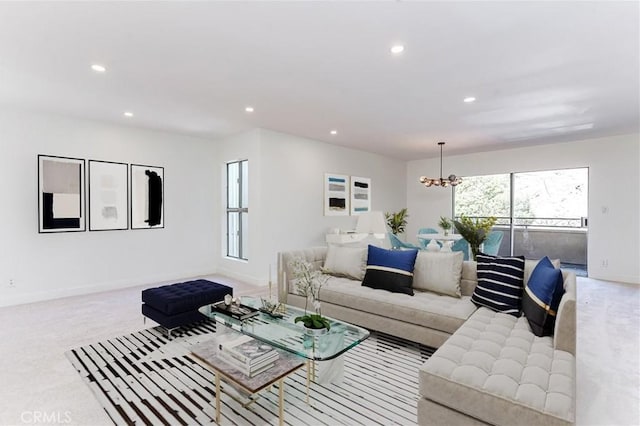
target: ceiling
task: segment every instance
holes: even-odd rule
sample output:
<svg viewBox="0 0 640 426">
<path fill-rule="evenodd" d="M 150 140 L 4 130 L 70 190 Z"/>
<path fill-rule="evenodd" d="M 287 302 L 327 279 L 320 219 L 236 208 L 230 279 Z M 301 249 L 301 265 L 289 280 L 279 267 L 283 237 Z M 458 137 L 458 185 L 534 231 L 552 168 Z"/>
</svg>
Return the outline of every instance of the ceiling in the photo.
<svg viewBox="0 0 640 426">
<path fill-rule="evenodd" d="M 160 2 L 0 3 L 0 104 L 213 139 L 260 127 L 403 159 L 427 158 L 439 155 L 436 141 L 446 140 L 445 154 L 466 153 L 637 132 L 640 128 L 639 2 L 378 2 Z M 406 46 L 402 55 L 392 55 L 388 49 L 397 42 Z M 92 63 L 102 63 L 108 70 L 101 75 L 90 69 Z M 478 98 L 474 103 L 461 102 L 467 95 Z M 252 114 L 244 111 L 249 104 L 256 109 Z M 123 111 L 133 111 L 134 117 L 123 117 Z"/>
</svg>

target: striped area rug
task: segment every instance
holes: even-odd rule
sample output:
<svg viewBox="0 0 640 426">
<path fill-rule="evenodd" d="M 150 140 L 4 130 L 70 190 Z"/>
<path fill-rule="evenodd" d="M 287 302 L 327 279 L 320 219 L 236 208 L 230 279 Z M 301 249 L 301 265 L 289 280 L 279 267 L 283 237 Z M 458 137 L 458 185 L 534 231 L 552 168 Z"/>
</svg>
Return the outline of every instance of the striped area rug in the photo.
<svg viewBox="0 0 640 426">
<path fill-rule="evenodd" d="M 215 322 L 210 321 L 191 328 L 178 330 L 173 339 L 168 341 L 159 327 L 153 328 L 68 351 L 66 355 L 115 424 L 183 425 L 215 423 L 215 388 L 212 373 L 189 357 L 189 346 L 211 338 L 216 328 Z M 416 424 L 418 392 L 418 369 L 433 352 L 432 348 L 380 333 L 372 332 L 371 337 L 347 352 L 345 359 L 345 375 L 342 383 L 323 385 L 313 383 L 310 390 L 310 404 L 306 404 L 306 371 L 302 369 L 288 377 L 285 382 L 285 423 L 291 425 L 350 425 L 354 424 L 409 425 Z M 255 402 L 246 408 L 222 391 L 222 425 L 265 425 L 278 423 L 278 392 L 275 386 L 271 391 L 263 391 Z"/>
</svg>

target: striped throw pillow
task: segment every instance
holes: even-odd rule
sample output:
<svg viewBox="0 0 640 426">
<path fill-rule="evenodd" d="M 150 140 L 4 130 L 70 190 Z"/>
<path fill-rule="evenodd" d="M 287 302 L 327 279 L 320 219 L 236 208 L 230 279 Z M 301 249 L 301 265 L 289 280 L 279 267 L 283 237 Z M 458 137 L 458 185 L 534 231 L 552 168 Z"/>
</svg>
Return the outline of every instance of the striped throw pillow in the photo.
<svg viewBox="0 0 640 426">
<path fill-rule="evenodd" d="M 362 285 L 377 289 L 382 289 L 394 292 L 407 294 L 413 296 L 414 294 L 412 287 L 414 266 L 418 251 L 414 249 L 410 250 L 388 250 L 369 245 L 366 270 Z"/>
<path fill-rule="evenodd" d="M 525 263 L 524 256 L 506 257 L 501 257 L 479 254 L 477 257 L 477 269 L 478 283 L 471 298 L 472 302 L 478 306 L 483 306 L 491 309 L 495 311 L 509 314 L 519 317 L 521 312 L 523 290 L 524 268 Z"/>
</svg>

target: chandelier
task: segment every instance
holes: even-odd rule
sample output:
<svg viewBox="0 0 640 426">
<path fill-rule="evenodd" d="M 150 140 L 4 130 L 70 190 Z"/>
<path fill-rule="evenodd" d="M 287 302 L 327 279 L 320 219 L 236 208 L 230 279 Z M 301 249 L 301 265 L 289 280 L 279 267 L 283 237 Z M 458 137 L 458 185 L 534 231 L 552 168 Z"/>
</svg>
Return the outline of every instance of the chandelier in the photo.
<svg viewBox="0 0 640 426">
<path fill-rule="evenodd" d="M 437 142 L 440 147 L 440 178 L 429 178 L 425 176 L 420 177 L 419 181 L 427 187 L 436 186 L 446 187 L 450 185 L 455 186 L 462 182 L 462 179 L 453 174 L 449 175 L 446 179 L 442 177 L 442 149 L 446 142 Z"/>
</svg>

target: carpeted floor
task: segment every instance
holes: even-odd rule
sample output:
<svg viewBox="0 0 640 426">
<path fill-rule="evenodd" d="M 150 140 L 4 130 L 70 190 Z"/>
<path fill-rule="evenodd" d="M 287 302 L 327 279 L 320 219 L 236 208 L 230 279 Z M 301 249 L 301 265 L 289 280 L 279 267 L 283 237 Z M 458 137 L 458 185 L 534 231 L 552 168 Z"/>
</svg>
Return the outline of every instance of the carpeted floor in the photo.
<svg viewBox="0 0 640 426">
<path fill-rule="evenodd" d="M 66 355 L 115 424 L 213 424 L 215 415 L 213 374 L 189 356 L 191 345 L 210 339 L 215 331 L 216 323 L 211 321 L 189 329 L 179 329 L 174 340 L 168 341 L 160 328 L 152 328 L 71 350 Z M 306 371 L 302 369 L 287 378 L 285 390 L 285 423 L 293 425 L 378 424 L 416 424 L 416 407 L 418 395 L 418 369 L 433 352 L 431 348 L 373 331 L 370 338 L 347 352 L 345 358 L 345 376 L 342 383 L 325 385 L 312 384 L 310 392 L 310 405 L 306 404 Z M 253 425 L 278 424 L 278 393 L 275 389 L 263 392 L 258 400 L 246 408 L 222 392 L 222 424 Z"/>
</svg>

